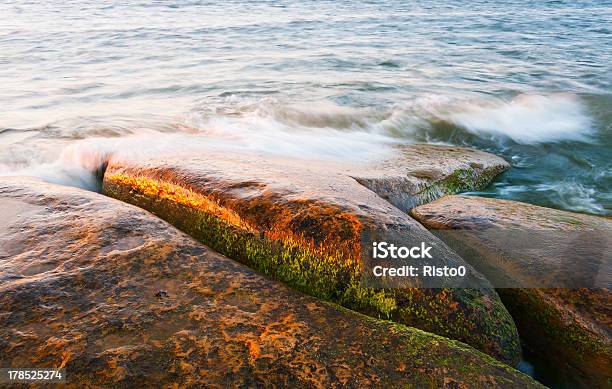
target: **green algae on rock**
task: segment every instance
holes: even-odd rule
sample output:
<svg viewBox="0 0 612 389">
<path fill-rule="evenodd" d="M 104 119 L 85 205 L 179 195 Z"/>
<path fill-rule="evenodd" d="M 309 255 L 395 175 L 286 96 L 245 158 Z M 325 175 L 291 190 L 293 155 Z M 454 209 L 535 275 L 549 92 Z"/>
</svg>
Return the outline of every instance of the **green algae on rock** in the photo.
<svg viewBox="0 0 612 389">
<path fill-rule="evenodd" d="M 415 208 L 410 214 L 434 231 L 464 258 L 489 277 L 495 286 L 500 285 L 498 292 L 517 323 L 521 336 L 534 353 L 575 369 L 572 378 L 586 387 L 606 387 L 612 378 L 612 295 L 606 286 L 611 284 L 610 238 L 612 234 L 612 220 L 605 218 L 562 211 L 511 201 L 465 196 L 447 196 L 432 203 Z"/>
<path fill-rule="evenodd" d="M 540 387 L 533 379 L 462 343 L 390 322 L 374 319 L 296 292 L 214 252 L 145 211 L 98 194 L 23 178 L 0 178 L 0 202 L 3 219 L 0 232 L 0 367 L 67 368 L 67 387 L 322 387 L 438 387 L 513 388 Z"/>
<path fill-rule="evenodd" d="M 353 175 L 356 180 L 402 210 L 407 211 L 415 206 L 430 202 L 447 194 L 453 194 L 464 191 L 472 191 L 486 187 L 494 177 L 510 168 L 510 164 L 500 157 L 486 152 L 468 148 L 426 144 L 417 144 L 399 147 L 399 156 L 385 161 L 371 168 Z"/>
<path fill-rule="evenodd" d="M 372 238 L 393 236 L 405 242 L 428 242 L 436 253 L 436 260 L 443 264 L 467 264 L 415 221 L 354 179 L 359 173 L 374 177 L 378 168 L 369 168 L 311 162 L 306 164 L 284 159 L 244 154 L 210 153 L 205 156 L 161 157 L 133 162 L 111 158 L 104 176 L 103 193 L 147 209 L 221 253 L 248 265 L 299 290 L 375 317 L 389 319 L 467 343 L 510 364 L 518 362 L 520 348 L 517 332 L 512 319 L 495 292 L 481 275 L 471 270 L 468 279 L 483 288 L 467 289 L 405 287 L 401 288 L 381 289 L 362 285 L 363 258 Z"/>
</svg>

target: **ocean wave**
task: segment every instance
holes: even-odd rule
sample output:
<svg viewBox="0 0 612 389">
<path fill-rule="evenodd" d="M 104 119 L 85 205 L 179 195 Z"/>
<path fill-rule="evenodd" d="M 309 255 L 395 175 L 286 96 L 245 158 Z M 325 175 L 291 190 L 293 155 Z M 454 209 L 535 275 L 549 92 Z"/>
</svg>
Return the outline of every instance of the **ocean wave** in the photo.
<svg viewBox="0 0 612 389">
<path fill-rule="evenodd" d="M 506 141 L 522 144 L 535 144 L 567 141 L 591 142 L 594 130 L 593 121 L 584 102 L 574 94 L 553 94 L 547 95 L 521 94 L 509 99 L 504 99 L 487 96 L 470 97 L 460 96 L 428 95 L 388 107 L 349 107 L 326 101 L 295 103 L 269 98 L 243 104 L 235 100 L 228 101 L 229 107 L 216 107 L 216 112 L 193 110 L 192 115 L 202 114 L 203 120 L 196 122 L 195 126 L 206 129 L 205 121 L 219 116 L 237 118 L 257 128 L 259 132 L 273 131 L 284 126 L 288 132 L 299 133 L 305 130 L 341 130 L 347 132 L 365 132 L 391 138 L 412 141 L 453 141 L 453 137 L 462 132 L 485 140 Z M 229 122 L 226 132 L 231 132 L 233 127 Z M 245 131 L 239 124 L 238 130 Z"/>
<path fill-rule="evenodd" d="M 391 156 L 395 145 L 419 142 L 455 144 L 481 148 L 506 156 L 522 175 L 536 174 L 542 180 L 536 187 L 531 177 L 519 177 L 513 182 L 505 182 L 496 189 L 497 196 L 504 198 L 522 198 L 521 193 L 542 193 L 542 203 L 574 211 L 602 214 L 607 212 L 602 203 L 602 194 L 587 182 L 568 180 L 550 173 L 552 166 L 542 166 L 541 158 L 554 158 L 556 154 L 541 151 L 544 143 L 564 141 L 590 141 L 593 126 L 582 101 L 576 96 L 564 94 L 549 95 L 519 95 L 509 100 L 487 97 L 446 96 L 432 95 L 385 107 L 347 107 L 329 101 L 294 103 L 272 98 L 250 101 L 231 97 L 215 105 L 195 108 L 178 117 L 116 118 L 77 118 L 26 131 L 13 130 L 0 133 L 0 138 L 7 147 L 0 149 L 0 175 L 22 175 L 35 176 L 50 182 L 80 187 L 90 190 L 99 190 L 99 173 L 110 156 L 132 159 L 187 153 L 204 153 L 208 150 L 270 154 L 288 158 L 353 163 L 367 163 Z M 558 164 L 573 163 L 574 159 L 558 157 Z M 602 174 L 589 165 L 578 169 L 591 169 L 589 174 Z M 553 169 L 566 169 L 555 165 Z"/>
<path fill-rule="evenodd" d="M 183 124 L 189 128 L 197 129 L 197 134 L 200 138 L 200 146 L 239 151 L 242 150 L 267 153 L 295 158 L 317 159 L 355 162 L 373 160 L 390 153 L 389 146 L 403 142 L 375 129 L 375 125 L 382 120 L 385 114 L 374 109 L 345 107 L 328 102 L 286 104 L 274 99 L 264 99 L 254 104 L 234 105 L 232 109 L 223 109 L 221 116 L 218 110 L 214 112 L 195 110 L 183 117 Z"/>
<path fill-rule="evenodd" d="M 460 110 L 450 112 L 443 117 L 475 134 L 507 137 L 518 143 L 530 144 L 568 140 L 579 141 L 589 141 L 593 131 L 593 124 L 584 105 L 577 96 L 568 94 L 548 95 L 520 95 L 507 102 L 503 101 L 496 101 L 476 103 L 469 102 L 461 105 Z"/>
<path fill-rule="evenodd" d="M 94 136 L 84 139 L 75 139 L 65 134 L 51 140 L 44 138 L 50 136 L 48 132 L 41 138 L 20 140 L 12 144 L 10 152 L 0 152 L 0 176 L 34 176 L 48 182 L 79 187 L 89 190 L 99 191 L 99 173 L 110 157 L 134 160 L 155 156 L 160 157 L 187 154 L 204 154 L 208 151 L 216 151 L 264 153 L 288 158 L 353 163 L 362 163 L 375 160 L 389 155 L 393 152 L 391 145 L 397 143 L 392 139 L 378 134 L 362 131 L 352 131 L 348 137 L 346 132 L 337 129 L 303 128 L 296 130 L 295 126 L 269 119 L 247 115 L 239 117 L 224 116 L 205 119 L 197 116 L 176 125 L 174 132 L 165 132 L 158 129 L 141 129 L 126 131 L 122 136 L 116 131 L 90 131 L 97 135 L 104 133 L 109 136 Z"/>
<path fill-rule="evenodd" d="M 598 201 L 596 197 L 597 193 L 595 189 L 576 182 L 568 181 L 561 181 L 556 183 L 544 184 L 539 184 L 535 186 L 534 190 L 541 193 L 547 199 L 563 209 L 579 212 L 583 212 L 597 214 L 606 214 L 609 212 Z"/>
<path fill-rule="evenodd" d="M 269 118 L 294 128 L 297 127 L 355 130 L 356 131 L 365 130 L 388 117 L 391 113 L 383 110 L 379 110 L 372 108 L 359 108 L 339 105 L 329 101 L 322 101 L 306 103 L 298 103 L 286 104 L 274 99 L 264 99 L 255 106 L 254 114 L 258 117 L 265 118 Z"/>
</svg>

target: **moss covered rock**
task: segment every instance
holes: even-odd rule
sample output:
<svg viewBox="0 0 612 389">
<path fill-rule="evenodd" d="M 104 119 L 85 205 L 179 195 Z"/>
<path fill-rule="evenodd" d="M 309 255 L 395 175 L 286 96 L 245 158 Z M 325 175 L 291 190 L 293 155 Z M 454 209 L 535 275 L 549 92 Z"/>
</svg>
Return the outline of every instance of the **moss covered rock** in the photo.
<svg viewBox="0 0 612 389">
<path fill-rule="evenodd" d="M 398 152 L 395 156 L 364 170 L 353 173 L 353 177 L 363 185 L 367 187 L 402 210 L 406 211 L 414 207 L 434 200 L 448 194 L 453 194 L 463 191 L 470 191 L 483 188 L 489 184 L 493 178 L 510 168 L 509 163 L 499 156 L 473 149 L 458 147 L 427 144 L 417 144 L 398 147 Z"/>
<path fill-rule="evenodd" d="M 104 178 L 104 193 L 148 210 L 198 239 L 217 251 L 252 267 L 299 290 L 375 317 L 389 319 L 444 336 L 463 341 L 510 364 L 518 362 L 520 347 L 514 323 L 495 292 L 484 278 L 413 219 L 355 180 L 357 175 L 397 181 L 408 176 L 400 162 L 386 178 L 382 175 L 384 164 L 376 166 L 349 166 L 330 163 L 305 162 L 245 154 L 210 153 L 205 156 L 157 157 L 136 162 L 114 159 L 109 162 Z M 386 289 L 371 287 L 362 283 L 367 254 L 374 239 L 400 242 L 405 245 L 419 245 L 422 241 L 433 247 L 434 261 L 440 265 L 466 265 L 469 269 L 466 279 L 479 287 L 472 289 L 444 287 L 424 288 L 411 285 Z"/>
<path fill-rule="evenodd" d="M 612 234 L 612 221 L 607 218 L 567 212 L 511 201 L 465 196 L 448 196 L 431 203 L 413 209 L 412 215 L 427 227 L 438 231 L 438 235 L 467 260 L 501 286 L 498 292 L 517 323 L 521 336 L 533 352 L 565 368 L 560 370 L 570 372 L 572 380 L 586 387 L 609 387 L 612 377 L 612 294 L 608 288 L 611 278 L 610 238 Z"/>
<path fill-rule="evenodd" d="M 519 388 L 539 386 L 533 380 L 467 345 L 408 327 L 364 316 L 291 290 L 260 275 L 245 266 L 217 254 L 147 212 L 94 193 L 20 178 L 0 179 L 0 210 L 3 220 L 0 231 L 0 367 L 51 367 L 67 369 L 67 387 L 444 387 Z"/>
</svg>

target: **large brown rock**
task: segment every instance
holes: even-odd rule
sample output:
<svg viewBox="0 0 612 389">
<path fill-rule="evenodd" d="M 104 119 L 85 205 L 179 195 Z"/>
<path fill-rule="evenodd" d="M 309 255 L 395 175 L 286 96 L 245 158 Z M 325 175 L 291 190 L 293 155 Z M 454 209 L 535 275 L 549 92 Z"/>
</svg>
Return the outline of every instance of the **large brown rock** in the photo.
<svg viewBox="0 0 612 389">
<path fill-rule="evenodd" d="M 388 162 L 373 166 L 340 165 L 329 162 L 300 161 L 246 154 L 211 153 L 176 157 L 155 156 L 145 160 L 132 161 L 116 158 L 110 159 L 104 178 L 104 193 L 147 209 L 221 253 L 248 265 L 299 290 L 373 316 L 385 318 L 465 342 L 510 364 L 518 362 L 520 348 L 517 332 L 512 319 L 486 280 L 418 223 L 372 191 L 357 182 L 356 177 L 366 177 L 371 186 L 400 192 L 416 180 L 424 186 L 453 173 L 449 170 L 430 175 L 428 179 L 411 177 L 402 157 L 422 170 L 424 162 L 416 164 L 409 147 L 394 166 Z M 431 264 L 468 267 L 468 274 L 456 284 L 447 285 L 445 279 L 433 285 L 419 279 L 412 283 L 392 284 L 393 288 L 379 289 L 367 278 L 371 245 L 373 240 L 393 242 L 404 245 L 419 245 L 424 242 L 433 247 Z M 428 158 L 425 146 L 414 146 L 422 160 Z M 465 168 L 466 161 L 458 159 L 457 166 Z M 434 146 L 432 153 L 439 152 L 440 146 Z M 475 152 L 465 151 L 467 157 Z"/>
<path fill-rule="evenodd" d="M 438 235 L 470 262 L 502 287 L 497 290 L 519 326 L 519 333 L 533 351 L 558 365 L 572 368 L 572 378 L 586 387 L 607 387 L 612 379 L 612 295 L 608 288 L 612 280 L 610 269 L 612 262 L 611 251 L 612 221 L 607 218 L 572 213 L 511 201 L 465 196 L 448 196 L 414 209 L 411 214 L 427 227 L 438 231 Z"/>
<path fill-rule="evenodd" d="M 1 178 L 0 183 L 0 209 L 3 223 L 0 227 L 0 367 L 66 367 L 68 387 L 373 387 L 534 387 L 539 386 L 528 377 L 463 344 L 415 329 L 366 317 L 291 290 L 258 274 L 246 267 L 215 253 L 143 210 L 94 193 L 20 178 Z"/>
</svg>

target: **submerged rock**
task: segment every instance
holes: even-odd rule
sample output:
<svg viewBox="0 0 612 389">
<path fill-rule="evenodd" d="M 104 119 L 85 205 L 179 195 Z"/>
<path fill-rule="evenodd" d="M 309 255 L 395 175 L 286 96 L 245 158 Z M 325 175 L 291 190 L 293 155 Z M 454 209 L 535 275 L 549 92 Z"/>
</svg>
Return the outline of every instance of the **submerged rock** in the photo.
<svg viewBox="0 0 612 389">
<path fill-rule="evenodd" d="M 413 180 L 400 160 L 384 177 L 384 164 L 375 167 L 338 165 L 330 162 L 306 162 L 245 154 L 210 153 L 204 156 L 158 157 L 136 162 L 111 158 L 104 176 L 104 193 L 148 210 L 198 239 L 217 251 L 252 267 L 299 290 L 375 317 L 385 318 L 465 342 L 510 364 L 517 363 L 521 349 L 514 323 L 495 292 L 484 278 L 418 223 L 372 191 L 357 182 L 355 177 L 367 177 L 381 188 L 386 180 L 400 191 Z M 447 285 L 443 282 L 428 286 L 422 278 L 386 289 L 378 288 L 368 280 L 369 252 L 374 240 L 395 242 L 404 245 L 419 245 L 424 242 L 433 247 L 431 263 L 438 265 L 467 266 L 468 273 L 461 284 Z M 420 158 L 428 158 L 422 146 L 418 146 Z M 432 177 L 423 181 L 431 185 L 436 180 Z M 447 172 L 434 177 L 439 178 L 453 173 Z M 409 156 L 410 148 L 403 150 Z"/>
<path fill-rule="evenodd" d="M 447 196 L 432 203 L 415 208 L 411 214 L 428 228 L 438 230 L 437 234 L 466 259 L 490 278 L 495 285 L 503 287 L 497 291 L 517 322 L 521 336 L 532 351 L 560 365 L 573 367 L 572 378 L 586 387 L 607 387 L 612 377 L 612 296 L 610 290 L 612 258 L 610 252 L 612 232 L 612 221 L 607 218 L 572 213 L 511 201 L 465 196 Z"/>
<path fill-rule="evenodd" d="M 3 221 L 0 234 L 0 367 L 45 367 L 66 368 L 68 387 L 222 387 L 233 386 L 328 387 L 480 387 L 521 388 L 539 386 L 527 376 L 463 344 L 415 329 L 367 317 L 288 289 L 242 265 L 215 253 L 145 211 L 90 192 L 19 178 L 1 179 L 0 184 L 0 209 Z"/>
</svg>

